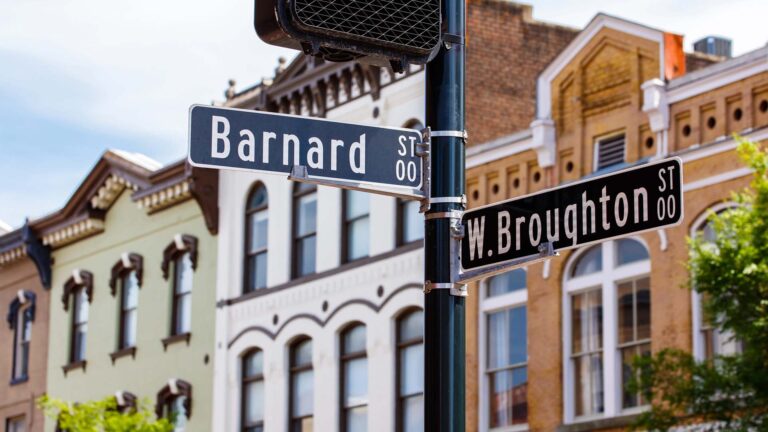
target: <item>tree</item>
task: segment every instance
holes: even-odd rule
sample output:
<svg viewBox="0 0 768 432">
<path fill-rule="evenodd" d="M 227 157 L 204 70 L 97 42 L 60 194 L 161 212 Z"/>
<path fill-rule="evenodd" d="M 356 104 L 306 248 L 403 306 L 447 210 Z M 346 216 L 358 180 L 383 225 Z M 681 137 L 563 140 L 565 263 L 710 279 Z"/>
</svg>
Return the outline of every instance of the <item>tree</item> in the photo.
<svg viewBox="0 0 768 432">
<path fill-rule="evenodd" d="M 652 405 L 650 410 L 642 414 L 634 425 L 635 429 L 652 430 L 667 430 L 674 426 L 698 424 L 697 430 L 768 431 L 768 154 L 753 143 L 739 139 L 738 151 L 743 160 L 755 172 L 751 188 L 731 195 L 737 206 L 718 214 L 709 214 L 708 219 L 714 234 L 714 242 L 698 236 L 689 240 L 688 289 L 695 288 L 706 300 L 703 305 L 703 313 L 720 329 L 731 332 L 744 348 L 738 354 L 717 356 L 711 361 L 697 361 L 690 353 L 674 349 L 665 349 L 653 356 L 635 359 L 636 377 L 630 386 L 645 393 Z"/>
<path fill-rule="evenodd" d="M 144 404 L 126 412 L 119 411 L 114 397 L 108 397 L 102 400 L 73 404 L 57 399 L 44 396 L 38 400 L 38 404 L 47 417 L 58 421 L 59 428 L 63 431 L 80 432 L 171 432 L 174 428 L 166 418 L 156 420 L 153 412 Z"/>
</svg>

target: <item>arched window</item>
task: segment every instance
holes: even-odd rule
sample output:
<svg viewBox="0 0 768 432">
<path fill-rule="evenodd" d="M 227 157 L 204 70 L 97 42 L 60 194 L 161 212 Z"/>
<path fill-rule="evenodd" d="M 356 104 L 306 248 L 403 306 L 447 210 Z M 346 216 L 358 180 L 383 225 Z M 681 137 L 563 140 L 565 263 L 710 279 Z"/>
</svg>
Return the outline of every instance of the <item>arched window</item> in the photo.
<svg viewBox="0 0 768 432">
<path fill-rule="evenodd" d="M 23 382 L 28 379 L 32 323 L 35 317 L 36 301 L 36 296 L 32 291 L 20 290 L 14 300 L 10 303 L 7 318 L 10 329 L 14 332 L 13 341 L 12 375 L 11 380 L 11 384 Z"/>
<path fill-rule="evenodd" d="M 341 419 L 343 432 L 351 432 L 366 431 L 368 420 L 367 412 L 368 396 L 368 366 L 366 350 L 366 327 L 361 324 L 355 324 L 344 331 L 341 336 L 340 370 L 341 380 Z"/>
<path fill-rule="evenodd" d="M 488 401 L 484 408 L 484 421 L 489 429 L 502 428 L 527 424 L 528 418 L 527 389 L 528 385 L 527 366 L 527 273 L 525 269 L 516 269 L 509 272 L 492 277 L 484 282 L 485 292 L 481 307 L 484 314 L 483 328 L 485 335 L 484 369 L 486 373 L 482 385 Z"/>
<path fill-rule="evenodd" d="M 290 352 L 290 395 L 289 399 L 290 405 L 289 409 L 290 415 L 289 432 L 311 432 L 313 428 L 314 396 L 314 381 L 312 361 L 312 340 L 305 337 L 296 341 L 291 345 Z"/>
<path fill-rule="evenodd" d="M 343 190 L 342 205 L 342 263 L 350 262 L 368 256 L 370 247 L 370 229 L 369 225 L 370 217 L 370 198 L 368 193 L 350 190 Z"/>
<path fill-rule="evenodd" d="M 406 312 L 397 319 L 397 355 L 396 359 L 397 365 L 396 369 L 397 379 L 396 426 L 398 432 L 420 432 L 424 430 L 423 408 L 424 376 L 424 326 L 423 311 L 419 309 L 414 309 Z"/>
<path fill-rule="evenodd" d="M 602 243 L 579 252 L 568 265 L 564 285 L 564 317 L 563 324 L 566 343 L 564 349 L 565 388 L 564 392 L 566 423 L 585 417 L 600 416 L 613 417 L 626 410 L 647 404 L 640 393 L 632 392 L 627 385 L 632 373 L 632 364 L 636 356 L 651 355 L 651 319 L 650 260 L 648 250 L 640 241 L 633 239 L 621 239 Z"/>
<path fill-rule="evenodd" d="M 711 360 L 720 355 L 732 355 L 742 351 L 742 341 L 734 337 L 733 331 L 723 330 L 717 323 L 717 317 L 710 316 L 705 311 L 704 305 L 708 301 L 707 297 L 694 289 L 692 294 L 693 298 L 693 318 L 694 334 L 693 346 L 694 356 L 700 360 Z M 709 210 L 694 223 L 691 236 L 701 238 L 706 242 L 712 243 L 716 241 L 714 228 L 708 216 L 713 212 L 718 214 L 728 210 L 734 204 L 724 204 Z"/>
<path fill-rule="evenodd" d="M 242 397 L 241 414 L 241 428 L 243 432 L 262 432 L 264 429 L 264 400 L 265 394 L 263 369 L 264 371 L 264 352 L 258 349 L 254 349 L 245 354 L 242 358 L 241 381 L 241 393 Z"/>
<path fill-rule="evenodd" d="M 267 287 L 267 253 L 268 219 L 268 197 L 266 187 L 262 184 L 258 184 L 251 192 L 248 198 L 245 217 L 246 225 L 245 250 L 245 284 L 243 290 L 244 294 Z"/>
<path fill-rule="evenodd" d="M 293 250 L 292 271 L 293 277 L 299 277 L 315 273 L 316 257 L 317 208 L 317 190 L 315 185 L 306 183 L 297 182 L 294 186 L 293 197 Z"/>
</svg>

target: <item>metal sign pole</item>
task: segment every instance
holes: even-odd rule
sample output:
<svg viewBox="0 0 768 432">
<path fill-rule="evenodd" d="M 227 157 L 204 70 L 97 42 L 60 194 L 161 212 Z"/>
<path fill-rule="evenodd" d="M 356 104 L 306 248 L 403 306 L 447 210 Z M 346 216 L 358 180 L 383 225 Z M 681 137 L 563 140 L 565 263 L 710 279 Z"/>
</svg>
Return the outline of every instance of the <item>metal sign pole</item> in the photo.
<svg viewBox="0 0 768 432">
<path fill-rule="evenodd" d="M 465 303 L 466 287 L 457 283 L 454 276 L 455 258 L 458 252 L 455 239 L 466 203 L 465 190 L 465 44 L 465 0 L 441 0 L 443 19 L 443 43 L 437 56 L 426 68 L 426 121 L 431 130 L 429 135 L 430 149 L 431 181 L 425 218 L 425 358 L 424 424 L 426 432 L 463 432 L 465 428 Z"/>
</svg>

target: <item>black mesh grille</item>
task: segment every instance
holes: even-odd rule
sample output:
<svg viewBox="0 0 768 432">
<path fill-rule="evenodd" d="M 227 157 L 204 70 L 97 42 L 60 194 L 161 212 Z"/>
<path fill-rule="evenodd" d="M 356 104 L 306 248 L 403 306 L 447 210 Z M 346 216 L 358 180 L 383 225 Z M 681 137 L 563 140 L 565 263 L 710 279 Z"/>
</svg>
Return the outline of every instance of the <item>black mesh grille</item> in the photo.
<svg viewBox="0 0 768 432">
<path fill-rule="evenodd" d="M 439 42 L 440 26 L 439 0 L 294 0 L 297 17 L 304 26 L 313 27 L 324 31 L 345 34 L 357 39 L 365 39 L 418 50 L 430 50 Z"/>
</svg>

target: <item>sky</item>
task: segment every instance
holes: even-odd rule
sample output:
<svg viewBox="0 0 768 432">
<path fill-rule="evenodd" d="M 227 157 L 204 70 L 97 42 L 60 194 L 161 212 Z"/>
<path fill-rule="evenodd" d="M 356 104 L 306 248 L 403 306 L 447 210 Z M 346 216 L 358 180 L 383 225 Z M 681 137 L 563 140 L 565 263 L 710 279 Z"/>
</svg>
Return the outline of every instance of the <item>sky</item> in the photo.
<svg viewBox="0 0 768 432">
<path fill-rule="evenodd" d="M 165 164 L 186 156 L 187 115 L 190 104 L 221 101 L 229 79 L 236 79 L 238 89 L 246 88 L 273 74 L 279 56 L 294 57 L 294 52 L 261 43 L 253 29 L 253 0 L 134 0 L 126 3 L 97 0 L 0 0 L 0 220 L 18 228 L 26 217 L 36 218 L 62 207 L 104 151 L 111 148 L 143 153 Z M 694 41 L 706 35 L 721 35 L 731 38 L 736 56 L 767 44 L 768 28 L 764 23 L 768 5 L 764 0 L 648 0 L 626 1 L 590 0 L 531 0 L 535 19 L 582 29 L 599 11 L 626 18 L 666 31 L 684 34 L 688 51 Z"/>
</svg>

